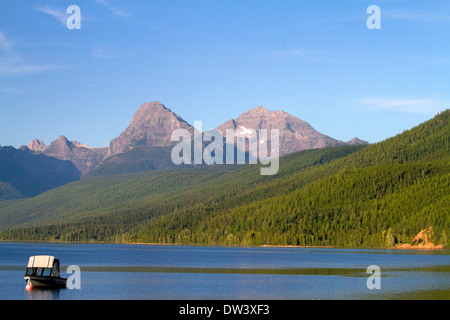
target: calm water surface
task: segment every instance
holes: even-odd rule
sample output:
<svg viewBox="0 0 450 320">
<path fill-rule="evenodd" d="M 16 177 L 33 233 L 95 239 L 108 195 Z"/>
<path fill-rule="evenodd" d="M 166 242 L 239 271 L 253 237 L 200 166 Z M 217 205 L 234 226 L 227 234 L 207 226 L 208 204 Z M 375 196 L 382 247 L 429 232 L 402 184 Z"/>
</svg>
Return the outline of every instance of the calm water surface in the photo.
<svg viewBox="0 0 450 320">
<path fill-rule="evenodd" d="M 445 299 L 450 300 L 450 251 L 418 251 L 302 248 L 246 248 L 167 246 L 86 244 L 0 243 L 0 300 L 45 299 L 103 300 L 108 299 Z M 68 265 L 78 265 L 81 269 L 81 290 L 39 290 L 25 291 L 24 270 L 31 255 L 53 255 L 61 261 L 62 276 L 69 277 L 66 271 Z M 369 265 L 378 265 L 381 270 L 381 290 L 369 290 L 366 285 L 369 275 L 366 271 Z"/>
</svg>

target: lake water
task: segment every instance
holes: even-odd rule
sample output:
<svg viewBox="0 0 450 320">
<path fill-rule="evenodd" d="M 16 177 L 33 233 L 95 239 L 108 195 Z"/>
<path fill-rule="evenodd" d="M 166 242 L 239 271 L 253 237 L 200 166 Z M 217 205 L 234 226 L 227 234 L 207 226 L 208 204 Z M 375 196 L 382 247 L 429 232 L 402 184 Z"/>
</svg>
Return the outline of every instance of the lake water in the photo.
<svg viewBox="0 0 450 320">
<path fill-rule="evenodd" d="M 305 248 L 274 248 L 270 247 L 254 248 L 129 245 L 85 244 L 0 243 L 0 300 L 47 299 L 73 300 L 148 299 L 180 300 L 211 299 L 219 300 L 244 299 L 249 300 L 270 299 L 438 299 L 450 299 L 450 251 L 426 251 Z M 65 272 L 68 265 L 78 265 L 81 270 L 81 289 L 41 290 L 25 291 L 24 271 L 28 260 L 31 255 L 53 255 L 61 261 L 62 276 L 67 277 L 72 275 Z M 367 289 L 367 266 L 378 265 L 381 272 L 381 289 Z"/>
</svg>

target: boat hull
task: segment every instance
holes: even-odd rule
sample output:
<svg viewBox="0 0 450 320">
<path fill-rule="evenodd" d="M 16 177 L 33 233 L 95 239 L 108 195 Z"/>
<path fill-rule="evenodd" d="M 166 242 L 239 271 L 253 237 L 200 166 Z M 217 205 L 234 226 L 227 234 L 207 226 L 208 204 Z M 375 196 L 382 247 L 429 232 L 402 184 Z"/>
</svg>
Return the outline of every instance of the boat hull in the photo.
<svg viewBox="0 0 450 320">
<path fill-rule="evenodd" d="M 27 276 L 23 278 L 27 281 L 27 284 L 31 284 L 33 288 L 65 288 L 66 286 L 67 279 L 65 278 L 53 277 L 49 277 Z"/>
</svg>

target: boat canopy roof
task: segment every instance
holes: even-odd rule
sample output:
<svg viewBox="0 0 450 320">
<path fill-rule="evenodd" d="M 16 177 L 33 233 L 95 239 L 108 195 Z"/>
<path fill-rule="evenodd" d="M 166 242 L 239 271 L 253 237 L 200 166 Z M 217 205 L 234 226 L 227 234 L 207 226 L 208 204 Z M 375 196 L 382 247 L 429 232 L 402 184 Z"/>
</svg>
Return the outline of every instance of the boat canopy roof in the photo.
<svg viewBox="0 0 450 320">
<path fill-rule="evenodd" d="M 55 261 L 58 261 L 54 256 L 40 255 L 36 256 L 31 256 L 28 263 L 27 267 L 30 268 L 34 267 L 35 268 L 53 268 Z"/>
</svg>

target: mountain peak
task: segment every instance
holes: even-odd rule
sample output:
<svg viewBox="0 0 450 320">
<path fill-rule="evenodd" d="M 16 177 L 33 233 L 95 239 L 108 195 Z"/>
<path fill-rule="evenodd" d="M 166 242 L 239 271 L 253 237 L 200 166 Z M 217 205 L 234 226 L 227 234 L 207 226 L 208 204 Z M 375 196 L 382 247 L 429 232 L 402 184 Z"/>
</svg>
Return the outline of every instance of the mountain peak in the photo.
<svg viewBox="0 0 450 320">
<path fill-rule="evenodd" d="M 159 102 L 155 101 L 142 104 L 140 108 L 135 113 L 128 127 L 123 131 L 119 137 L 111 141 L 108 156 L 128 151 L 138 146 L 168 146 L 172 145 L 171 136 L 173 131 L 180 128 L 186 129 L 191 131 L 194 129 L 186 121 Z"/>
<path fill-rule="evenodd" d="M 174 117 L 179 121 L 186 122 L 182 118 L 177 115 L 164 105 L 158 101 L 153 102 L 143 103 L 139 109 L 135 113 L 130 123 L 129 127 L 136 125 L 139 123 L 153 123 L 157 119 L 163 116 Z"/>
<path fill-rule="evenodd" d="M 61 153 L 66 154 L 72 151 L 72 150 L 75 146 L 63 135 L 61 135 L 57 140 L 53 141 L 47 149 L 48 154 L 49 153 L 54 153 L 56 154 Z"/>
<path fill-rule="evenodd" d="M 257 130 L 262 129 L 270 130 L 275 129 L 279 129 L 279 149 L 280 155 L 285 155 L 294 152 L 307 149 L 313 149 L 344 144 L 315 130 L 310 124 L 284 111 L 270 111 L 261 105 L 242 114 L 236 120 L 229 120 L 217 128 L 223 135 L 227 129 L 235 129 L 239 134 L 249 129 Z"/>
<path fill-rule="evenodd" d="M 40 139 L 33 139 L 27 146 L 27 148 L 35 152 L 40 152 L 44 151 L 49 147 Z"/>
<path fill-rule="evenodd" d="M 170 111 L 165 105 L 158 101 L 155 101 L 151 102 L 147 102 L 143 103 L 139 109 L 138 108 L 137 112 L 141 111 L 157 111 L 168 110 Z"/>
<path fill-rule="evenodd" d="M 58 139 L 57 141 L 67 143 L 70 141 L 63 135 L 61 135 Z"/>
<path fill-rule="evenodd" d="M 169 110 L 163 104 L 158 101 L 153 101 L 155 102 L 146 102 L 142 104 L 140 108 L 135 113 L 152 111 L 152 112 L 156 111 Z"/>
<path fill-rule="evenodd" d="M 43 152 L 45 155 L 56 158 L 62 160 L 67 160 L 72 161 L 79 171 L 84 174 L 91 169 L 96 168 L 99 164 L 104 158 L 107 152 L 107 148 L 91 148 L 77 141 L 70 141 L 62 134 L 58 139 L 52 142 Z"/>
<path fill-rule="evenodd" d="M 257 107 L 256 107 L 248 111 L 248 113 L 256 113 L 269 112 L 271 111 L 267 110 L 264 106 L 259 106 Z"/>
</svg>

